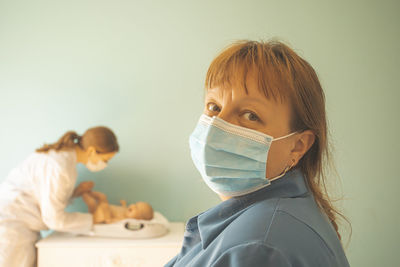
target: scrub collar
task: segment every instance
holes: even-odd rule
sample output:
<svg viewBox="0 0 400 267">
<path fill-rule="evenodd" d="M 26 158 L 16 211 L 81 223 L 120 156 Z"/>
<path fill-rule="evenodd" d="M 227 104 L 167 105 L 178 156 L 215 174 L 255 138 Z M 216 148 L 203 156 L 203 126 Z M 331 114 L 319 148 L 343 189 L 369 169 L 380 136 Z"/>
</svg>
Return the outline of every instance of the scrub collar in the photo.
<svg viewBox="0 0 400 267">
<path fill-rule="evenodd" d="M 199 231 L 203 249 L 207 247 L 211 241 L 215 239 L 223 230 L 243 212 L 254 203 L 267 199 L 278 198 L 289 198 L 309 195 L 309 189 L 307 185 L 303 174 L 299 169 L 295 168 L 286 173 L 284 177 L 271 183 L 271 185 L 249 194 L 237 197 L 230 198 L 190 219 L 187 224 L 186 230 L 190 232 Z"/>
</svg>

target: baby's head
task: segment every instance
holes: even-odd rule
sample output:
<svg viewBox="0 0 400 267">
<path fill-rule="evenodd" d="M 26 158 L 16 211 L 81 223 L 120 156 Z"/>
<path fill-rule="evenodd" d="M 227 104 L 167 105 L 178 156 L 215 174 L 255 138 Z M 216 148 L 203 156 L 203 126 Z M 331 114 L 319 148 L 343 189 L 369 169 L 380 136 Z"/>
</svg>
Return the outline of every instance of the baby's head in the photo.
<svg viewBox="0 0 400 267">
<path fill-rule="evenodd" d="M 153 211 L 152 206 L 145 202 L 137 202 L 137 203 L 129 205 L 125 214 L 127 218 L 141 219 L 146 220 L 151 220 L 153 217 Z"/>
</svg>

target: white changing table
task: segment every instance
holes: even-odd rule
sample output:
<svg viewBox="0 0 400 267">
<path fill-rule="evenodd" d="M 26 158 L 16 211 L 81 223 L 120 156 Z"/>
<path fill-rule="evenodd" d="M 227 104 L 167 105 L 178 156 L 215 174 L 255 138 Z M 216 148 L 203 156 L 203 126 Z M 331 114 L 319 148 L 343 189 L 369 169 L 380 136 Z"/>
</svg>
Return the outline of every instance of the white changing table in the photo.
<svg viewBox="0 0 400 267">
<path fill-rule="evenodd" d="M 135 267 L 154 267 L 163 266 L 179 252 L 182 244 L 184 231 L 184 224 L 180 222 L 170 223 L 170 229 L 169 233 L 159 238 L 131 240 L 127 239 L 105 238 L 81 236 L 56 232 L 41 240 L 36 245 L 38 252 L 38 267 L 120 267 L 124 266 Z"/>
</svg>

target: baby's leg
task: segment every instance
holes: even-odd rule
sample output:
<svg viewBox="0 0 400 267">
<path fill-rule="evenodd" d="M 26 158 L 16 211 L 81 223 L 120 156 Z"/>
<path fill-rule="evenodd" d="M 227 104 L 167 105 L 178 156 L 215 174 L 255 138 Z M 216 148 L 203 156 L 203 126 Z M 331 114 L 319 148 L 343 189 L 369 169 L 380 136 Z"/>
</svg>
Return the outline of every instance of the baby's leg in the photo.
<svg viewBox="0 0 400 267">
<path fill-rule="evenodd" d="M 108 204 L 107 196 L 103 193 L 95 191 L 92 191 L 91 193 L 92 197 L 93 197 L 99 202 L 107 202 Z"/>
<path fill-rule="evenodd" d="M 90 193 L 84 193 L 82 196 L 83 201 L 85 202 L 88 207 L 89 212 L 93 214 L 95 211 L 98 205 L 98 201 L 93 195 L 92 197 L 92 192 L 88 192 Z"/>
<path fill-rule="evenodd" d="M 105 202 L 100 202 L 93 216 L 94 223 L 110 223 L 112 219 L 109 204 Z"/>
</svg>

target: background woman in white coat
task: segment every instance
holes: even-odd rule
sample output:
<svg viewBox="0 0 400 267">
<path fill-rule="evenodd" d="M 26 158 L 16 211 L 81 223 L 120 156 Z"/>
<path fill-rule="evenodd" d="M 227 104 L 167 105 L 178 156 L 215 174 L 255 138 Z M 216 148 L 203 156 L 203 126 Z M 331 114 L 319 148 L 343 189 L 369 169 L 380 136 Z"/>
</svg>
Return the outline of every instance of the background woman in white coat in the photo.
<svg viewBox="0 0 400 267">
<path fill-rule="evenodd" d="M 36 253 L 35 244 L 39 237 L 39 231 L 50 229 L 58 231 L 79 233 L 90 230 L 93 223 L 91 214 L 75 212 L 69 213 L 64 211 L 73 194 L 77 175 L 76 165 L 80 163 L 85 164 L 90 171 L 99 171 L 105 168 L 108 162 L 119 150 L 116 136 L 111 130 L 105 127 L 95 127 L 88 130 L 81 136 L 72 131 L 65 133 L 56 143 L 44 146 L 38 149 L 12 171 L 0 186 L 0 267 L 36 266 Z"/>
</svg>

